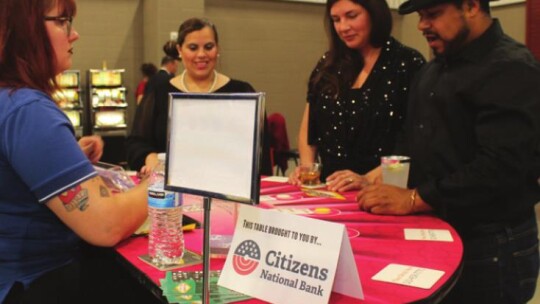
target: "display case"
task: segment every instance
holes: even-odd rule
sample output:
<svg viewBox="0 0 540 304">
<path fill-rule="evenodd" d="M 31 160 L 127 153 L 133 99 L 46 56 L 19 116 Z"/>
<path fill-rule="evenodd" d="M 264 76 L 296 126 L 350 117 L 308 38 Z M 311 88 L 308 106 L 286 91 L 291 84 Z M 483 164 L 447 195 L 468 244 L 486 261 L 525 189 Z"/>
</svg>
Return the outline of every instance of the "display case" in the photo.
<svg viewBox="0 0 540 304">
<path fill-rule="evenodd" d="M 68 117 L 73 125 L 77 137 L 81 137 L 83 135 L 84 117 L 80 76 L 80 71 L 76 70 L 68 70 L 57 76 L 56 80 L 61 89 L 53 93 L 53 98 Z"/>
<path fill-rule="evenodd" d="M 92 69 L 88 71 L 88 84 L 90 117 L 92 133 L 103 136 L 123 136 L 127 135 L 127 112 L 128 104 L 126 98 L 126 89 L 123 85 L 123 77 L 125 69 Z"/>
</svg>

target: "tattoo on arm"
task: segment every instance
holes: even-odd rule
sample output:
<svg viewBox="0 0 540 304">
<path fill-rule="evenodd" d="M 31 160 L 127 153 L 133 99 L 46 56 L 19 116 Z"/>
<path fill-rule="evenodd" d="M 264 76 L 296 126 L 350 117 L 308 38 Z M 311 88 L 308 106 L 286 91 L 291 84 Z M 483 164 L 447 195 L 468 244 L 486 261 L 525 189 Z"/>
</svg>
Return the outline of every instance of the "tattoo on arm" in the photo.
<svg viewBox="0 0 540 304">
<path fill-rule="evenodd" d="M 110 197 L 110 194 L 108 188 L 102 185 L 100 185 L 100 193 L 101 197 Z"/>
<path fill-rule="evenodd" d="M 67 211 L 70 212 L 76 209 L 83 211 L 87 209 L 89 201 L 88 194 L 88 190 L 82 188 L 79 184 L 73 188 L 59 195 L 59 198 L 62 202 Z"/>
</svg>

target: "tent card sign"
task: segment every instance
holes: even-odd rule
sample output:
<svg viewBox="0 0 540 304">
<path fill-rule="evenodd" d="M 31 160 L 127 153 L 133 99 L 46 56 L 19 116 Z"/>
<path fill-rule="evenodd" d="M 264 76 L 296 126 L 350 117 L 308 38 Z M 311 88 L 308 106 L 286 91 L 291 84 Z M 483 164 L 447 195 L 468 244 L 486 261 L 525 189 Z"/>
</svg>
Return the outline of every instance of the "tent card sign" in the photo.
<svg viewBox="0 0 540 304">
<path fill-rule="evenodd" d="M 344 225 L 249 206 L 240 205 L 234 237 L 218 285 L 273 303 L 327 303 L 332 291 L 347 295 L 354 298 L 363 299 L 362 289 L 351 247 Z"/>
</svg>

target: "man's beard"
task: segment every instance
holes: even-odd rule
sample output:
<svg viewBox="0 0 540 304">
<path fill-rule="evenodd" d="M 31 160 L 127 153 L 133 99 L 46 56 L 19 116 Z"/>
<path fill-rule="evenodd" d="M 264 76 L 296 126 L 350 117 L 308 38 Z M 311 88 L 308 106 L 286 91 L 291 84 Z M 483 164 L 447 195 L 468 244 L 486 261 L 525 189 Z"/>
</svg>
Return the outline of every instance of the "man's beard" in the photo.
<svg viewBox="0 0 540 304">
<path fill-rule="evenodd" d="M 459 51 L 463 46 L 469 35 L 470 31 L 471 30 L 467 27 L 463 27 L 458 33 L 455 37 L 455 38 L 449 41 L 445 41 L 446 45 L 443 51 L 444 52 L 439 53 L 434 50 L 433 49 L 435 56 L 439 57 L 440 56 L 445 56 L 447 57 Z"/>
<path fill-rule="evenodd" d="M 446 43 L 446 44 L 442 52 L 436 52 L 435 49 L 432 49 L 435 56 L 438 57 L 447 57 L 459 51 L 465 44 L 469 36 L 470 32 L 470 28 L 466 23 L 464 19 L 462 21 L 462 26 L 459 31 L 453 39 L 449 40 L 441 40 Z M 442 39 L 437 35 L 436 35 L 438 39 Z"/>
</svg>

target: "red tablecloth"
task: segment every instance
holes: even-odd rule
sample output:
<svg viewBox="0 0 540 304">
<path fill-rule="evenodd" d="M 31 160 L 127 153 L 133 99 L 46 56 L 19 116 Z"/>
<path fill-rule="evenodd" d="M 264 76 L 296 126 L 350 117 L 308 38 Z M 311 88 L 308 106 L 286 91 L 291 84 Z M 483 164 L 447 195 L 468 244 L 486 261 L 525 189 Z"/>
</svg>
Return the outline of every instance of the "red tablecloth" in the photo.
<svg viewBox="0 0 540 304">
<path fill-rule="evenodd" d="M 312 197 L 308 196 L 297 187 L 284 184 L 263 182 L 261 187 L 264 191 L 263 198 L 269 195 L 285 194 L 280 199 L 260 202 L 263 208 L 272 208 L 286 212 L 303 213 L 307 216 L 344 224 L 348 232 L 365 296 L 364 300 L 356 300 L 333 292 L 329 303 L 408 303 L 436 297 L 449 288 L 460 268 L 463 248 L 460 237 L 449 224 L 431 215 L 397 216 L 381 216 L 359 211 L 354 200 L 355 193 L 343 193 L 344 199 Z M 429 290 L 376 281 L 370 278 L 391 263 L 395 263 L 440 270 L 445 272 L 442 278 Z M 139 237 L 126 240 L 117 246 L 116 251 L 151 281 L 159 286 L 159 280 L 165 276 L 165 272 L 155 269 L 142 261 L 137 257 L 147 253 L 147 237 Z M 234 215 L 233 203 L 222 203 L 212 204 L 211 234 L 231 234 Z M 404 228 L 444 229 L 450 231 L 454 242 L 412 241 L 404 239 Z M 202 230 L 185 233 L 186 248 L 199 253 L 202 252 Z M 186 214 L 201 220 L 203 215 L 200 205 L 202 199 L 186 199 Z M 212 259 L 210 269 L 221 269 L 225 259 Z M 183 270 L 202 270 L 202 264 L 181 269 Z M 241 303 L 264 303 L 254 299 Z"/>
</svg>

